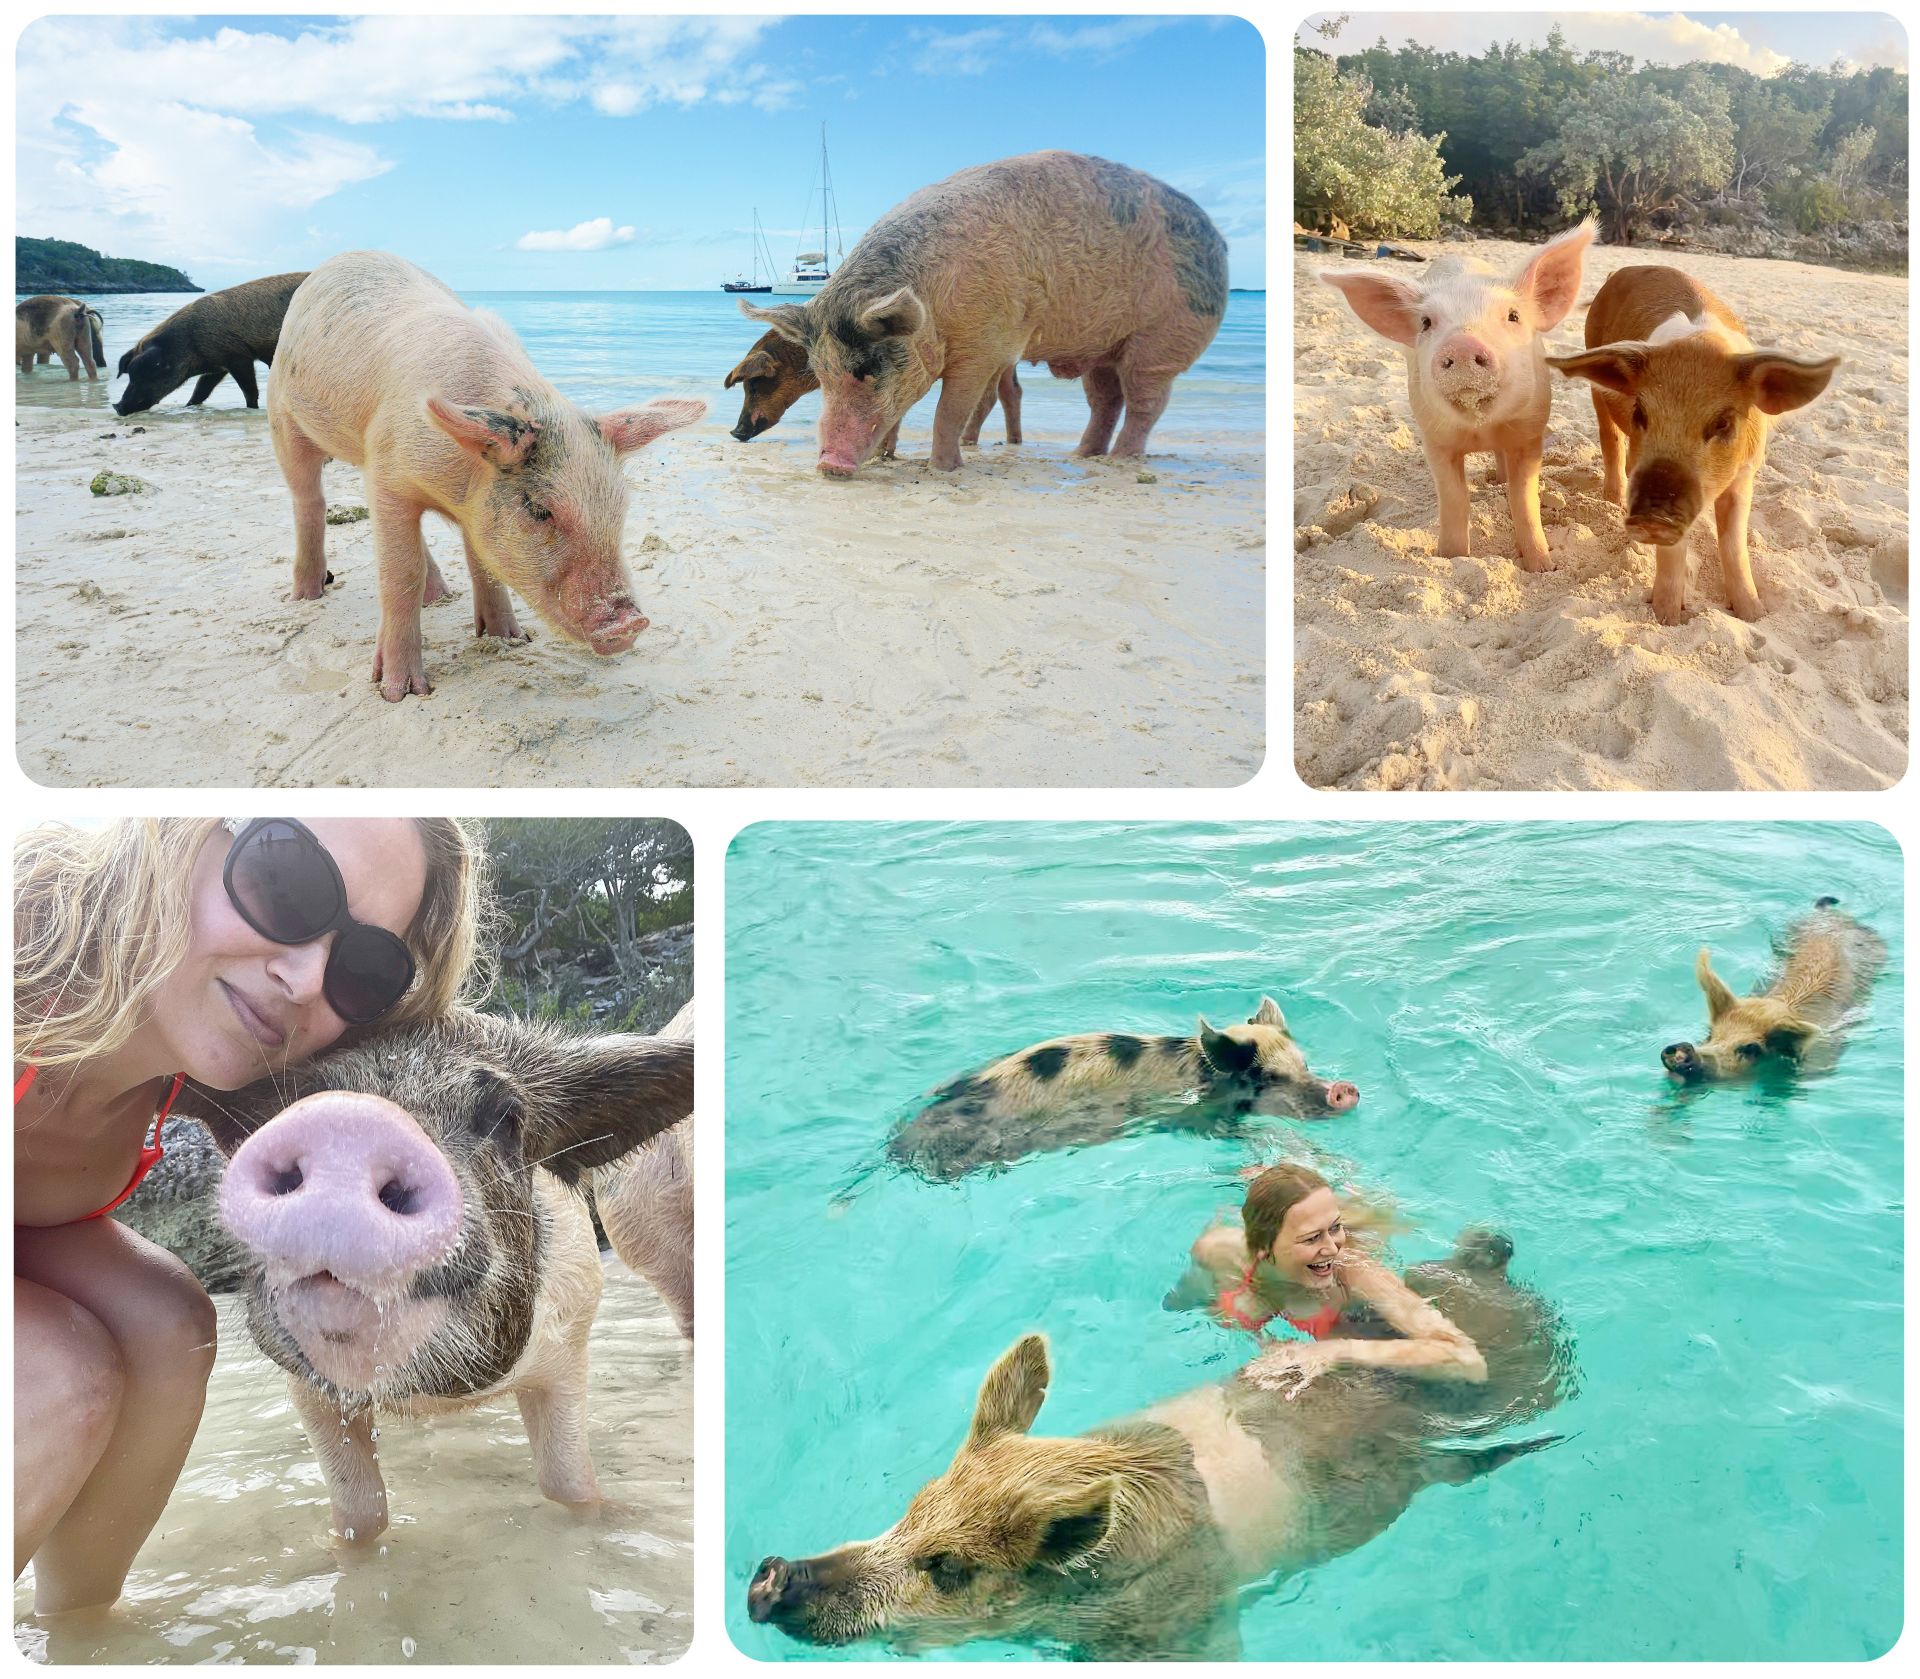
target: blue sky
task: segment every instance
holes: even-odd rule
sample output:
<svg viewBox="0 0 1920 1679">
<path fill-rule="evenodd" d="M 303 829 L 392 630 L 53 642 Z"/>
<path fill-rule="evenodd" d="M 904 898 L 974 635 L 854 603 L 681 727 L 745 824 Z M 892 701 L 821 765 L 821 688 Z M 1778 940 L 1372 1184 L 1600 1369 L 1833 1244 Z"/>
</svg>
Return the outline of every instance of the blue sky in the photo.
<svg viewBox="0 0 1920 1679">
<path fill-rule="evenodd" d="M 757 206 L 777 262 L 795 254 L 824 119 L 846 242 L 912 190 L 969 164 L 1054 146 L 1134 164 L 1193 194 L 1227 233 L 1234 285 L 1264 287 L 1265 185 L 1264 45 L 1253 26 L 1230 18 L 975 17 L 625 18 L 49 18 L 27 28 L 17 49 L 18 233 L 71 238 L 112 254 L 174 263 L 207 288 L 312 264 L 336 251 L 363 246 L 396 250 L 462 289 L 709 288 L 748 266 L 751 214 Z"/>
<path fill-rule="evenodd" d="M 1477 55 L 1494 42 L 1540 43 L 1554 24 L 1560 24 L 1574 50 L 1603 49 L 1631 52 L 1639 60 L 1673 64 L 1704 60 L 1732 63 L 1765 76 L 1795 61 L 1825 67 L 1839 60 L 1868 69 L 1881 64 L 1908 69 L 1909 38 L 1895 17 L 1887 13 L 1850 12 L 1662 11 L 1586 13 L 1460 11 L 1440 12 L 1354 12 L 1332 46 L 1333 52 L 1363 50 L 1383 35 L 1393 47 L 1409 39 L 1437 49 Z M 1299 27 L 1297 37 L 1304 45 L 1326 46 L 1310 24 L 1329 13 L 1315 13 Z"/>
</svg>

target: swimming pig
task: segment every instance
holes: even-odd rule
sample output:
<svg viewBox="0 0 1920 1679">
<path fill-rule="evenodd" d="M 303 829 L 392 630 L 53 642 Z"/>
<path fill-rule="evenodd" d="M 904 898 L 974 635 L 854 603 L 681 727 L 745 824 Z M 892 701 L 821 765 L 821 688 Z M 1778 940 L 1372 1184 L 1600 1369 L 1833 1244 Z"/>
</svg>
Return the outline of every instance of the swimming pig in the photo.
<svg viewBox="0 0 1920 1679">
<path fill-rule="evenodd" d="M 1885 946 L 1876 934 L 1838 909 L 1838 899 L 1822 896 L 1812 912 L 1790 925 L 1775 947 L 1780 969 L 1757 991 L 1741 999 L 1712 969 L 1709 950 L 1701 949 L 1694 971 L 1709 1004 L 1710 1030 L 1704 1043 L 1678 1042 L 1661 1050 L 1662 1064 L 1673 1078 L 1687 1083 L 1738 1078 L 1767 1065 L 1826 1065 L 1835 1057 L 1849 1012 L 1863 1000 L 1885 960 Z"/>
<path fill-rule="evenodd" d="M 803 348 L 822 390 L 818 470 L 848 478 L 894 434 L 903 415 L 939 381 L 930 465 L 939 470 L 958 470 L 963 431 L 1010 362 L 1045 362 L 1056 377 L 1082 379 L 1091 412 L 1076 455 L 1138 456 L 1167 403 L 1173 381 L 1200 357 L 1219 329 L 1227 301 L 1226 242 L 1202 209 L 1183 193 L 1137 170 L 1104 159 L 1055 150 L 974 166 L 917 191 L 876 221 L 825 285 L 806 305 L 739 306 Z"/>
<path fill-rule="evenodd" d="M 1754 480 L 1764 460 L 1772 418 L 1808 404 L 1826 388 L 1840 357 L 1803 361 L 1773 350 L 1756 350 L 1737 315 L 1703 285 L 1672 266 L 1642 265 L 1621 268 L 1604 283 L 1588 310 L 1584 353 L 1547 359 L 1561 374 L 1590 380 L 1603 462 L 1605 498 L 1625 508 L 1628 537 L 1656 545 L 1656 566 L 1651 605 L 1659 623 L 1674 625 L 1684 619 L 1688 532 L 1705 507 L 1713 506 L 1722 576 L 1731 613 L 1750 622 L 1763 614 L 1751 571 L 1747 530 Z"/>
<path fill-rule="evenodd" d="M 888 1143 L 889 1157 L 924 1177 L 946 1182 L 978 1168 L 1015 1161 L 1028 1154 L 1111 1140 L 1142 1122 L 1164 1129 L 1218 1129 L 1252 1113 L 1314 1118 L 1350 1111 L 1360 1099 L 1355 1085 L 1313 1076 L 1274 999 L 1265 996 L 1247 1022 L 1217 1031 L 1201 1017 L 1196 1033 L 1186 1037 L 1099 1033 L 1052 1039 L 1007 1056 L 940 1089 L 930 1105 L 896 1131 Z"/>
<path fill-rule="evenodd" d="M 587 1345 L 603 1279 L 589 1212 L 577 1188 L 588 1169 L 608 1164 L 684 1119 L 693 1105 L 692 1042 L 629 1036 L 574 1038 L 518 1021 L 461 1012 L 429 1025 L 373 1038 L 229 1095 L 193 1087 L 187 1105 L 230 1159 L 217 1200 L 222 1221 L 249 1251 L 248 1324 L 260 1349 L 289 1373 L 291 1396 L 326 1474 L 336 1531 L 366 1541 L 388 1525 L 387 1497 L 372 1441 L 376 1416 L 459 1409 L 510 1391 L 520 1403 L 543 1494 L 573 1506 L 599 1500 L 586 1434 Z"/>
<path fill-rule="evenodd" d="M 1561 1398 L 1572 1371 L 1556 1321 L 1540 1298 L 1505 1277 L 1512 1244 L 1493 1232 L 1469 1232 L 1448 1262 L 1415 1266 L 1405 1280 L 1472 1338 L 1488 1358 L 1485 1384 L 1427 1384 L 1404 1373 L 1336 1364 L 1291 1400 L 1257 1385 L 1245 1372 L 1068 1439 L 1031 1434 L 1052 1374 L 1045 1340 L 1027 1335 L 986 1376 L 967 1434 L 945 1472 L 923 1487 L 885 1534 L 802 1560 L 764 1558 L 747 1588 L 750 1617 L 807 1643 L 835 1646 L 870 1637 L 916 1650 L 985 1638 L 1063 1646 L 1087 1660 L 1229 1659 L 1238 1654 L 1235 1592 L 1256 1580 L 1283 1577 L 1354 1549 L 1384 1531 L 1425 1485 L 1463 1482 L 1553 1441 L 1551 1437 L 1460 1449 L 1435 1443 L 1544 1412 Z"/>
<path fill-rule="evenodd" d="M 1413 419 L 1434 481 L 1438 504 L 1437 554 L 1445 558 L 1470 554 L 1470 506 L 1464 468 L 1468 453 L 1492 451 L 1500 455 L 1521 567 L 1532 572 L 1552 567 L 1539 514 L 1539 478 L 1552 395 L 1542 335 L 1559 325 L 1577 301 L 1585 250 L 1595 237 L 1591 218 L 1546 244 L 1510 278 L 1475 258 L 1447 257 L 1435 262 L 1419 281 L 1372 269 L 1323 272 L 1319 278 L 1340 290 L 1363 323 L 1404 350 Z"/>
</svg>

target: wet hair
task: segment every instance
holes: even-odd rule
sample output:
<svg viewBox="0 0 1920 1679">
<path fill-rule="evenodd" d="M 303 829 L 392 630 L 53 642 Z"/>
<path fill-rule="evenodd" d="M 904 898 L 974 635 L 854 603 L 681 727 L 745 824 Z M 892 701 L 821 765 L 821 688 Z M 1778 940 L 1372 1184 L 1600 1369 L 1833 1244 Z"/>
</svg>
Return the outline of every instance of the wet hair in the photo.
<svg viewBox="0 0 1920 1679">
<path fill-rule="evenodd" d="M 56 823 L 28 829 L 15 840 L 15 1059 L 41 1067 L 70 1067 L 123 1046 L 143 1020 L 153 993 L 185 960 L 192 938 L 192 879 L 201 850 L 223 827 L 220 817 L 121 819 L 94 831 Z M 414 986 L 391 1012 L 368 1027 L 348 1028 L 340 1044 L 439 1017 L 461 1002 L 478 1001 L 490 986 L 493 907 L 486 854 L 480 832 L 452 818 L 421 818 L 414 822 L 425 856 L 422 901 L 404 936 L 419 968 Z"/>
<path fill-rule="evenodd" d="M 1298 1164 L 1286 1163 L 1262 1170 L 1249 1184 L 1242 1207 L 1242 1221 L 1249 1258 L 1256 1262 L 1269 1255 L 1287 1214 L 1294 1206 L 1318 1190 L 1332 1187 L 1318 1173 Z"/>
</svg>

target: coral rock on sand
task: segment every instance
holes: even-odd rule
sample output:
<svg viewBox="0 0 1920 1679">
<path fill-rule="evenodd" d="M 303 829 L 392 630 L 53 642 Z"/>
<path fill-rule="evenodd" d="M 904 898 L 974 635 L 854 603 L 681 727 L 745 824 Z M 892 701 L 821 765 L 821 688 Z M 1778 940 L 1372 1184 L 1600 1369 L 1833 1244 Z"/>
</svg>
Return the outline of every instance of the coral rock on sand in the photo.
<svg viewBox="0 0 1920 1679">
<path fill-rule="evenodd" d="M 1295 757 L 1309 785 L 1358 789 L 1525 788 L 1879 788 L 1898 780 L 1907 762 L 1907 289 L 1905 280 L 1779 262 L 1594 248 L 1579 304 L 1548 341 L 1551 355 L 1582 349 L 1586 305 L 1607 275 L 1628 264 L 1664 259 L 1698 277 L 1742 315 L 1756 343 L 1805 357 L 1837 353 L 1846 359 L 1823 398 L 1777 423 L 1754 495 L 1750 541 L 1765 618 L 1747 625 L 1727 613 L 1710 510 L 1690 531 L 1689 620 L 1665 629 L 1649 610 L 1652 550 L 1626 542 L 1621 511 L 1603 500 L 1596 424 L 1587 390 L 1556 378 L 1542 481 L 1542 515 L 1556 570 L 1523 574 L 1493 456 L 1471 456 L 1472 558 L 1436 556 L 1434 491 L 1409 419 L 1402 357 L 1358 322 L 1314 275 L 1337 258 L 1295 257 Z M 1477 241 L 1473 252 L 1500 266 L 1518 262 L 1524 247 Z"/>
<path fill-rule="evenodd" d="M 89 486 L 92 494 L 96 496 L 113 496 L 146 492 L 152 488 L 149 484 L 135 476 L 103 470 L 95 475 Z"/>
</svg>

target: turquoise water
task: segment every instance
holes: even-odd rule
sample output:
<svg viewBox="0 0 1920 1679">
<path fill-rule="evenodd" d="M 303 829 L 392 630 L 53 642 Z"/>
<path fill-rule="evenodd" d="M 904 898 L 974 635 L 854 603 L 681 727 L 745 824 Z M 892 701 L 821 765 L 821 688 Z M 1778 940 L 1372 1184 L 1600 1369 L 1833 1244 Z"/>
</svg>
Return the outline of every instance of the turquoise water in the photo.
<svg viewBox="0 0 1920 1679">
<path fill-rule="evenodd" d="M 568 398 L 597 411 L 665 394 L 702 396 L 711 405 L 704 425 L 729 430 L 738 418 L 740 391 L 723 389 L 725 377 L 765 328 L 740 316 L 735 300 L 716 289 L 711 292 L 472 292 L 464 300 L 500 314 L 521 338 L 535 364 Z M 1170 406 L 1154 432 L 1155 449 L 1261 448 L 1265 429 L 1266 301 L 1262 293 L 1234 293 L 1218 336 L 1198 363 L 1175 386 Z M 1054 380 L 1039 368 L 1022 370 L 1024 430 L 1034 442 L 1074 441 L 1085 424 L 1086 404 L 1078 384 Z M 129 294 L 91 298 L 102 313 L 109 371 L 145 332 L 192 299 L 175 294 Z M 56 362 L 15 383 L 21 400 L 40 404 L 108 407 L 122 384 L 71 384 Z M 745 447 L 813 450 L 818 396 L 801 399 L 776 428 Z M 930 432 L 935 393 L 912 409 L 903 431 L 910 449 L 921 449 Z M 245 401 L 230 378 L 216 390 L 208 406 L 242 408 Z M 185 403 L 191 383 L 167 399 L 158 412 L 169 419 Z M 1004 435 L 997 413 L 982 434 L 989 447 Z M 761 295 L 750 300 L 760 304 L 788 301 Z M 270 373 L 257 369 L 263 393 Z"/>
<path fill-rule="evenodd" d="M 1547 1420 L 1567 1441 L 1467 1486 L 1425 1490 L 1386 1533 L 1355 1552 L 1242 1601 L 1244 1654 L 1271 1659 L 1861 1659 L 1889 1649 L 1902 1617 L 1902 906 L 1898 849 L 1878 827 L 1807 824 L 1300 824 L 1283 827 L 1140 825 L 758 825 L 735 840 L 728 865 L 726 1602 L 729 1633 L 750 1656 L 792 1660 L 817 1653 L 746 1619 L 745 1584 L 763 1554 L 802 1556 L 885 1529 L 954 1452 L 987 1365 L 1024 1330 L 1049 1333 L 1056 1369 L 1039 1430 L 1068 1434 L 1231 1372 L 1251 1341 L 1159 1306 L 1195 1233 L 1232 1201 L 1246 1145 L 1151 1134 L 938 1187 L 876 1166 L 888 1127 L 934 1085 L 1028 1042 L 1076 1030 L 1173 1031 L 1248 1014 L 1264 990 L 1278 998 L 1315 1071 L 1359 1084 L 1361 1106 L 1304 1134 L 1395 1195 L 1418 1229 L 1398 1245 L 1406 1263 L 1440 1254 L 1463 1223 L 1491 1220 L 1514 1237 L 1513 1273 L 1561 1307 L 1575 1343 L 1581 1390 Z M 1676 1096 L 1658 1067 L 1658 1049 L 1705 1026 L 1692 960 L 1703 942 L 1737 990 L 1759 979 L 1773 933 L 1827 892 L 1886 938 L 1891 959 L 1832 1073 Z M 983 1659 L 1027 1653 L 984 1641 L 957 1653 Z"/>
</svg>

